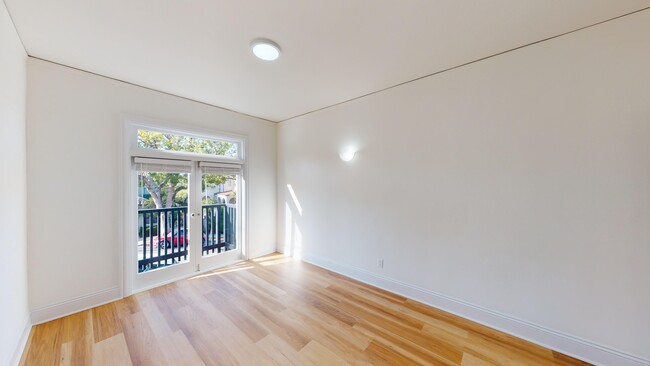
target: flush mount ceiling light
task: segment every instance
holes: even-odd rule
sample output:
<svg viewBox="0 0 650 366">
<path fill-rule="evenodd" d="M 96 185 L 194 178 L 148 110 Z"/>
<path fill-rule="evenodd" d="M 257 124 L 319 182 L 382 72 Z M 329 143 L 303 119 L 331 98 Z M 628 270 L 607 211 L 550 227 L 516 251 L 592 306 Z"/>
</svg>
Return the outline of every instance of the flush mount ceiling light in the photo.
<svg viewBox="0 0 650 366">
<path fill-rule="evenodd" d="M 340 152 L 339 155 L 339 156 L 343 161 L 348 162 L 352 160 L 355 156 L 356 152 L 354 149 L 347 149 L 345 150 Z"/>
<path fill-rule="evenodd" d="M 277 59 L 280 55 L 280 48 L 278 44 L 270 40 L 266 39 L 257 39 L 251 42 L 251 48 L 254 55 L 260 59 L 267 61 L 272 61 Z"/>
</svg>

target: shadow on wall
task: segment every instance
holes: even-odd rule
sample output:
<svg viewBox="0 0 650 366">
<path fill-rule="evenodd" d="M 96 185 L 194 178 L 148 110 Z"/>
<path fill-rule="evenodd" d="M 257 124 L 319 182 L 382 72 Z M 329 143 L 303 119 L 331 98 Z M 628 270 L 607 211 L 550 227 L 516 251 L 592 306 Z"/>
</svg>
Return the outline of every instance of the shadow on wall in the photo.
<svg viewBox="0 0 650 366">
<path fill-rule="evenodd" d="M 296 221 L 298 217 L 302 217 L 303 211 L 297 196 L 291 184 L 287 184 L 287 190 L 292 199 L 293 202 L 285 201 L 285 217 L 284 240 L 282 252 L 286 255 L 299 259 L 302 258 L 302 234 Z M 294 214 L 294 210 L 299 214 L 297 218 Z"/>
</svg>

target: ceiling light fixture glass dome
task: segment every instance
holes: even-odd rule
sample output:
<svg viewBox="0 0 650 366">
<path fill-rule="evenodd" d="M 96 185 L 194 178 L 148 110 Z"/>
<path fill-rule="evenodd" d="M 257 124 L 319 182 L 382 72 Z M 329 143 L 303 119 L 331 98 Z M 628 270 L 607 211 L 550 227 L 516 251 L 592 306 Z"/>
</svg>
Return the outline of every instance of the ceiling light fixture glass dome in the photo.
<svg viewBox="0 0 650 366">
<path fill-rule="evenodd" d="M 267 61 L 272 61 L 278 59 L 280 55 L 280 48 L 278 44 L 270 40 L 266 39 L 257 39 L 251 42 L 251 48 L 254 55 L 260 59 Z"/>
<path fill-rule="evenodd" d="M 339 155 L 340 159 L 346 162 L 350 162 L 355 156 L 356 152 L 355 150 L 350 148 L 340 152 Z"/>
</svg>

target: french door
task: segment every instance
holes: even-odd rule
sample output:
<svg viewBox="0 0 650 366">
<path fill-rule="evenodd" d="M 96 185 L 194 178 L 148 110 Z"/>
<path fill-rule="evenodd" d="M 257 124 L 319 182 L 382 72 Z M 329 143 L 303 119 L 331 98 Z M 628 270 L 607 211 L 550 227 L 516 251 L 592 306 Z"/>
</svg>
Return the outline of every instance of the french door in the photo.
<svg viewBox="0 0 650 366">
<path fill-rule="evenodd" d="M 192 160 L 172 160 L 135 157 L 133 161 L 133 185 L 136 193 L 133 198 L 137 203 L 134 208 L 137 214 L 137 221 L 134 227 L 132 259 L 132 287 L 133 292 L 154 287 L 202 271 L 230 264 L 242 259 L 241 228 L 242 208 L 242 170 L 240 164 L 207 162 Z"/>
</svg>

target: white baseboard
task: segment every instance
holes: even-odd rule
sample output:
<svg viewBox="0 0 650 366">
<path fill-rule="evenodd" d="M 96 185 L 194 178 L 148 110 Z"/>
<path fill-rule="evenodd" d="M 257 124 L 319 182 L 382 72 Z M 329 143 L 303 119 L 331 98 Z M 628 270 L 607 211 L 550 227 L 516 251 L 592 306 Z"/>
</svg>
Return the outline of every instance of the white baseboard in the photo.
<svg viewBox="0 0 650 366">
<path fill-rule="evenodd" d="M 59 303 L 35 309 L 31 311 L 31 318 L 34 325 L 42 323 L 68 315 L 101 305 L 117 300 L 121 298 L 121 288 L 118 286 L 79 297 Z"/>
<path fill-rule="evenodd" d="M 118 300 L 122 298 L 121 288 L 118 286 L 52 305 L 42 307 L 32 310 L 31 315 L 31 320 L 34 325 L 39 324 L 75 313 Z M 229 265 L 239 262 L 241 259 L 212 268 L 207 268 L 199 272 L 195 272 L 176 278 L 143 288 L 132 293 L 143 291 L 183 279 L 198 275 Z M 251 259 L 274 253 L 277 251 L 274 247 L 273 249 L 259 253 L 251 254 Z"/>
<path fill-rule="evenodd" d="M 14 366 L 18 366 L 20 362 L 22 356 L 32 327 L 32 323 L 30 317 L 28 316 L 25 322 L 25 326 L 16 346 L 10 365 Z"/>
<path fill-rule="evenodd" d="M 522 320 L 457 299 L 373 273 L 363 269 L 339 263 L 323 258 L 306 255 L 302 259 L 307 262 L 360 281 L 443 310 L 545 347 L 559 352 L 597 365 L 636 366 L 650 366 L 650 360 L 645 359 L 608 347 Z"/>
<path fill-rule="evenodd" d="M 259 252 L 249 254 L 249 259 L 253 259 L 265 256 L 271 254 L 275 253 L 279 253 L 279 251 L 274 248 L 273 249 Z"/>
</svg>

